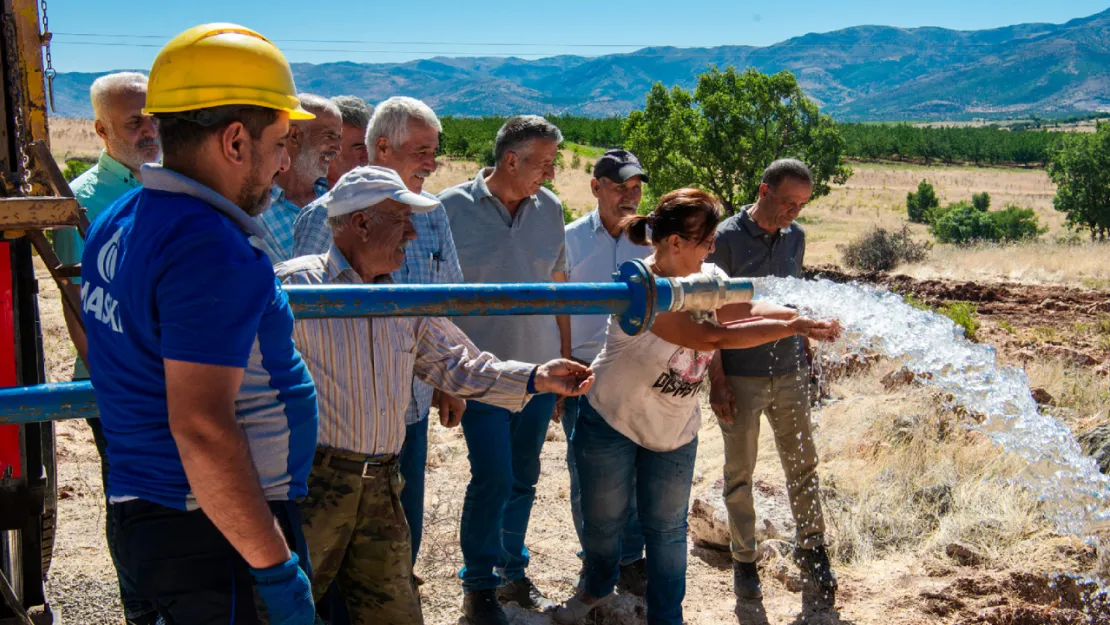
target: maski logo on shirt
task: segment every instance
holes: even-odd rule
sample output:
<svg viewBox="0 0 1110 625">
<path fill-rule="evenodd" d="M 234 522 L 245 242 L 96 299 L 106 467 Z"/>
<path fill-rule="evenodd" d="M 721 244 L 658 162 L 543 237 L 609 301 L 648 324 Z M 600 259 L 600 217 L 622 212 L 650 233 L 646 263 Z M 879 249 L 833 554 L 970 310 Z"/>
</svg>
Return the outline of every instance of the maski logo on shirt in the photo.
<svg viewBox="0 0 1110 625">
<path fill-rule="evenodd" d="M 111 282 L 114 276 L 118 262 L 119 252 L 119 245 L 122 232 L 122 228 L 117 230 L 111 238 L 100 250 L 97 257 L 97 268 L 102 278 L 106 283 Z"/>
<path fill-rule="evenodd" d="M 93 286 L 91 289 L 88 279 L 82 283 L 81 293 L 82 309 L 86 324 L 95 319 L 108 326 L 113 332 L 122 333 L 118 302 L 102 286 Z M 96 266 L 101 279 L 107 284 L 114 278 L 119 258 L 119 244 L 123 229 L 119 229 L 101 249 L 98 254 Z"/>
</svg>

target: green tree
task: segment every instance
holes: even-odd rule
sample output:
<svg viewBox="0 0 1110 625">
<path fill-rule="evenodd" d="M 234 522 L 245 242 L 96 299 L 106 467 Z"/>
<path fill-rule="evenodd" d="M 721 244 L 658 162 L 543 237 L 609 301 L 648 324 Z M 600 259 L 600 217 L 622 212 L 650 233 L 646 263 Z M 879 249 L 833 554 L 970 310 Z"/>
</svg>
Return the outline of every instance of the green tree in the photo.
<svg viewBox="0 0 1110 625">
<path fill-rule="evenodd" d="M 989 210 L 991 199 L 988 192 L 984 191 L 973 195 L 971 201 L 973 206 L 978 210 L 984 212 Z"/>
<path fill-rule="evenodd" d="M 907 215 L 911 222 L 916 223 L 928 223 L 931 212 L 939 208 L 939 201 L 934 188 L 927 180 L 922 180 L 919 184 L 917 192 L 909 192 L 907 195 Z"/>
<path fill-rule="evenodd" d="M 67 182 L 71 182 L 90 168 L 96 163 L 94 159 L 71 158 L 66 160 L 66 164 L 62 173 Z"/>
<path fill-rule="evenodd" d="M 1047 230 L 1040 227 L 1038 218 L 1033 210 L 1010 204 L 1004 210 L 992 212 L 984 211 L 965 201 L 950 205 L 940 212 L 929 229 L 940 243 L 966 244 L 976 242 L 1014 242 L 1036 238 Z"/>
<path fill-rule="evenodd" d="M 693 95 L 677 86 L 670 91 L 657 82 L 648 94 L 645 110 L 632 112 L 624 123 L 625 147 L 637 155 L 651 176 L 651 192 L 659 195 L 681 187 L 694 186 L 713 193 L 721 200 L 728 214 L 757 199 L 763 171 L 774 159 L 796 157 L 809 165 L 814 177 L 814 197 L 821 197 L 830 191 L 829 183 L 844 183 L 852 173 L 844 161 L 845 144 L 832 117 L 821 114 L 815 104 L 805 97 L 792 74 L 784 71 L 774 75 L 766 75 L 751 69 L 739 73 L 733 66 L 721 71 L 714 67 L 700 77 Z"/>
<path fill-rule="evenodd" d="M 1110 124 L 1099 122 L 1094 134 L 1072 134 L 1061 141 L 1047 168 L 1052 181 L 1058 185 L 1054 203 L 1056 210 L 1066 213 L 1068 225 L 1079 229 L 1088 228 L 1092 239 L 1105 240 L 1110 228 Z"/>
<path fill-rule="evenodd" d="M 948 207 L 938 219 L 929 227 L 938 242 L 945 243 L 965 244 L 977 241 L 997 241 L 1000 237 L 995 223 L 988 213 L 980 211 L 966 201 L 962 201 Z"/>
</svg>

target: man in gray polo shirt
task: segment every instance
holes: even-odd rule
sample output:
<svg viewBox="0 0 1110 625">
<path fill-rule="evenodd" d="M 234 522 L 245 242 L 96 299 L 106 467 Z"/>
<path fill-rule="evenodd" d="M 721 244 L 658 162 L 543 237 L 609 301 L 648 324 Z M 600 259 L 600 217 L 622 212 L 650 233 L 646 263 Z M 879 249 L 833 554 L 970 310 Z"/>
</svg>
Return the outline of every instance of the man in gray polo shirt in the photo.
<svg viewBox="0 0 1110 625">
<path fill-rule="evenodd" d="M 507 625 L 508 621 L 498 601 L 514 602 L 526 608 L 543 609 L 553 606 L 524 574 L 529 558 L 524 542 L 540 470 L 540 453 L 557 399 L 553 394 L 537 394 L 518 414 L 478 401 L 469 401 L 461 423 L 468 448 L 471 474 L 463 505 L 460 534 L 464 565 L 460 573 L 465 593 L 463 612 L 473 625 Z M 444 191 L 438 198 L 447 212 L 465 282 L 477 283 L 541 282 L 566 281 L 566 249 L 560 200 L 542 184 L 553 179 L 555 159 L 562 136 L 558 128 L 537 115 L 510 118 L 498 132 L 494 147 L 495 167 L 483 169 L 473 180 Z M 543 363 L 570 351 L 570 318 L 547 316 L 501 316 L 493 317 L 459 317 L 456 322 L 478 347 L 503 359 Z"/>
<path fill-rule="evenodd" d="M 761 587 L 755 562 L 758 558 L 752 485 L 759 437 L 760 415 L 765 414 L 771 426 L 787 481 L 790 504 L 797 528 L 795 558 L 804 575 L 831 603 L 837 585 L 825 549 L 824 522 L 818 494 L 817 457 L 811 429 L 808 345 L 797 336 L 746 350 L 722 350 L 711 368 L 711 402 L 719 420 L 725 444 L 724 495 L 730 520 L 731 548 L 734 561 L 734 590 L 741 599 L 761 599 Z M 714 251 L 709 258 L 732 277 L 800 277 L 805 249 L 805 234 L 795 220 L 811 197 L 813 182 L 808 166 L 791 158 L 773 162 L 765 171 L 757 201 L 718 225 Z M 794 310 L 754 303 L 752 315 L 792 319 Z"/>
</svg>

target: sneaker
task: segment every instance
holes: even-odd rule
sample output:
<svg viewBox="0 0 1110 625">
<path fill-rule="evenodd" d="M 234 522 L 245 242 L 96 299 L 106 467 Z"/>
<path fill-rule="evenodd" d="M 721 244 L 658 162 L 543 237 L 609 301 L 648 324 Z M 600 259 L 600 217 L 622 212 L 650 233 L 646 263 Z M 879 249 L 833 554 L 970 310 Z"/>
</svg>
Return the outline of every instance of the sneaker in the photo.
<svg viewBox="0 0 1110 625">
<path fill-rule="evenodd" d="M 616 586 L 620 592 L 630 594 L 642 598 L 646 595 L 647 582 L 646 563 L 646 559 L 642 558 L 630 564 L 620 566 L 619 577 Z"/>
<path fill-rule="evenodd" d="M 758 600 L 762 598 L 762 590 L 757 567 L 755 563 L 745 563 L 734 561 L 733 565 L 734 593 L 737 598 L 744 599 Z"/>
<path fill-rule="evenodd" d="M 591 611 L 607 602 L 612 595 L 598 599 L 593 604 L 588 604 L 583 601 L 582 597 L 585 593 L 581 591 L 566 601 L 565 605 L 557 607 L 552 620 L 559 625 L 574 625 L 586 617 Z"/>
<path fill-rule="evenodd" d="M 836 577 L 831 567 L 826 549 L 823 545 L 812 549 L 799 548 L 795 550 L 794 558 L 802 573 L 803 579 L 814 586 L 823 594 L 826 601 L 831 601 L 835 599 L 835 592 L 838 586 Z"/>
<path fill-rule="evenodd" d="M 497 599 L 497 592 L 491 589 L 465 593 L 462 612 L 470 625 L 509 625 L 509 621 Z"/>
<path fill-rule="evenodd" d="M 544 611 L 554 608 L 556 604 L 547 598 L 534 584 L 529 578 L 525 576 L 517 580 L 510 581 L 497 588 L 497 598 L 503 603 L 515 603 L 525 609 Z"/>
</svg>

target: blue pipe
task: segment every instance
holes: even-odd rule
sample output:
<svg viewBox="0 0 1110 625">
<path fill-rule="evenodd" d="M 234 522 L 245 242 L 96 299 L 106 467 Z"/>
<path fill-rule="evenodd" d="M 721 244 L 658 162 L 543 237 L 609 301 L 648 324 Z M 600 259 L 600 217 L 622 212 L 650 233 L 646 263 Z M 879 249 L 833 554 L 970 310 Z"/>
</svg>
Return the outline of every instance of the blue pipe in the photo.
<svg viewBox="0 0 1110 625">
<path fill-rule="evenodd" d="M 542 315 L 577 314 L 616 314 L 622 329 L 631 336 L 647 331 L 657 313 L 681 310 L 715 310 L 725 303 L 751 300 L 752 286 L 751 281 L 696 278 L 667 279 L 655 277 L 640 260 L 623 263 L 611 283 L 535 283 L 513 284 L 308 286 L 284 286 L 296 319 L 339 317 Z M 71 382 L 0 389 L 0 425 L 99 417 L 94 390 L 89 382 Z"/>
<path fill-rule="evenodd" d="M 326 285 L 322 286 L 290 285 L 284 287 L 295 317 L 301 319 L 341 317 L 479 316 L 582 314 L 604 314 L 619 313 L 628 307 L 631 298 L 629 285 L 621 283 L 513 283 L 509 284 L 408 285 L 378 285 L 372 286 Z"/>
</svg>

